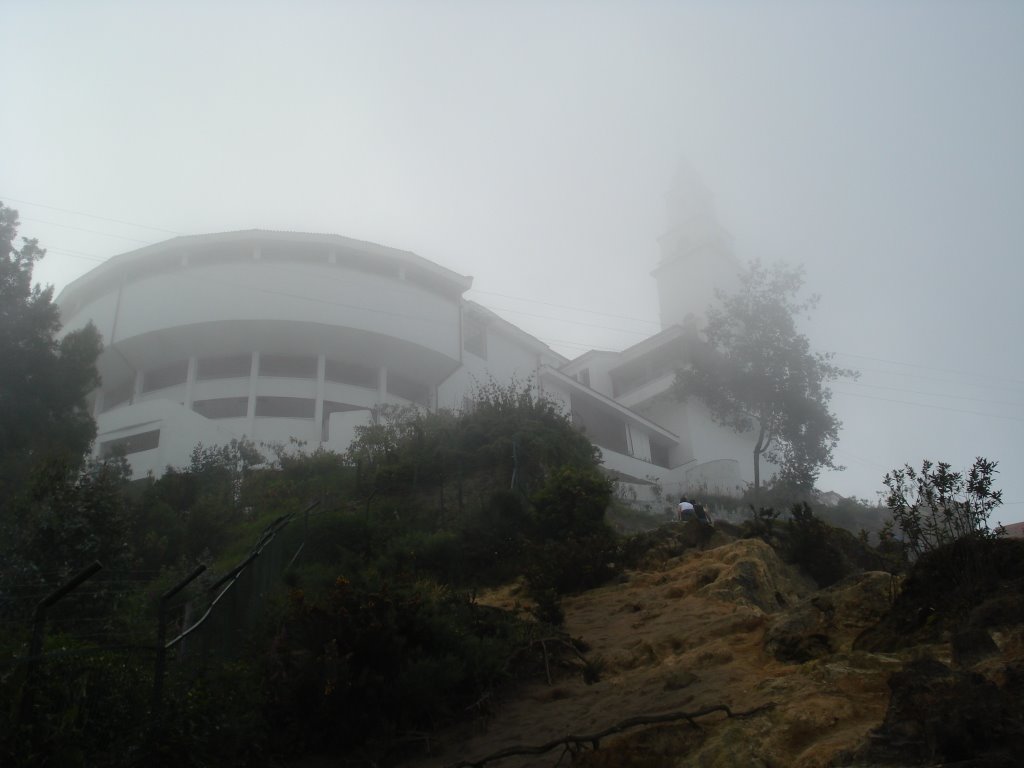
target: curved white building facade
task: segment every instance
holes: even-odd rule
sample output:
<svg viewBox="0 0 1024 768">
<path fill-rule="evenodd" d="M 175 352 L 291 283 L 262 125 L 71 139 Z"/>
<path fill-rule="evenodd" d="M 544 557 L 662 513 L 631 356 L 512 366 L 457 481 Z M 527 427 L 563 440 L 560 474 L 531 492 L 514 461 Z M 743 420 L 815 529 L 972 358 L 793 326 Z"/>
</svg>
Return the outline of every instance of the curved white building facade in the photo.
<svg viewBox="0 0 1024 768">
<path fill-rule="evenodd" d="M 66 332 L 93 322 L 105 339 L 98 364 L 103 383 L 92 402 L 98 426 L 97 455 L 125 451 L 137 477 L 187 464 L 195 444 L 216 445 L 244 436 L 262 443 L 300 441 L 310 450 L 322 445 L 338 452 L 347 448 L 357 425 L 368 423 L 382 404 L 459 408 L 477 382 L 533 379 L 548 396 L 560 401 L 602 450 L 606 465 L 642 489 L 656 479 L 669 494 L 695 488 L 734 493 L 753 472 L 743 465 L 739 439 L 712 425 L 696 404 L 677 404 L 667 395 L 673 371 L 651 363 L 677 362 L 685 355 L 686 333 L 676 325 L 622 353 L 589 353 L 572 362 L 485 308 L 462 297 L 473 281 L 413 253 L 338 236 L 254 230 L 174 239 L 114 257 L 69 285 L 58 299 Z"/>
</svg>

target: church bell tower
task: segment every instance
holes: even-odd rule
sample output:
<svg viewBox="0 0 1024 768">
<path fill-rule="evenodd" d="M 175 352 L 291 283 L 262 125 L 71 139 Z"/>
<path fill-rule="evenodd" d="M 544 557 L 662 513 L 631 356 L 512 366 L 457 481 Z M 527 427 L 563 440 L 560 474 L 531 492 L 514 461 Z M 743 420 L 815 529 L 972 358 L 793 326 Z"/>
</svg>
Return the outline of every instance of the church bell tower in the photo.
<svg viewBox="0 0 1024 768">
<path fill-rule="evenodd" d="M 733 251 L 732 237 L 719 223 L 713 198 L 708 188 L 689 165 L 680 162 L 666 200 L 668 211 L 668 229 L 659 239 L 661 260 L 651 274 L 657 280 L 661 328 L 678 325 L 700 328 L 705 323 L 707 310 L 715 301 L 716 290 L 730 291 L 736 289 L 741 266 Z"/>
</svg>

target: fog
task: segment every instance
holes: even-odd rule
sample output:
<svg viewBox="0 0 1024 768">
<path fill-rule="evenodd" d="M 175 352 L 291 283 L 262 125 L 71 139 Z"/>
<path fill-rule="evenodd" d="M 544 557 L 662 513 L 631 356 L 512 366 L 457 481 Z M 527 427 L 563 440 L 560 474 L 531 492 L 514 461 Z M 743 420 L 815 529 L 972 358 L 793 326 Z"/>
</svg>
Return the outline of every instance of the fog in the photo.
<svg viewBox="0 0 1024 768">
<path fill-rule="evenodd" d="M 978 454 L 998 461 L 1005 503 L 996 517 L 1006 522 L 1024 519 L 1024 363 L 1019 336 L 1024 327 L 1024 6 L 1014 2 L 809 4 L 687 3 L 407 3 L 165 4 L 39 2 L 1 5 L 0 199 L 21 211 L 21 234 L 36 237 L 50 250 L 35 276 L 59 289 L 107 257 L 175 235 L 257 228 L 333 233 L 407 249 L 475 279 L 471 297 L 572 358 L 591 348 L 620 350 L 659 330 L 653 269 L 671 216 L 666 194 L 681 163 L 702 177 L 740 258 L 805 264 L 808 289 L 821 295 L 819 309 L 803 325 L 815 347 L 863 373 L 859 381 L 836 384 L 833 406 L 845 424 L 836 456 L 848 469 L 822 475 L 820 487 L 874 499 L 886 469 L 931 458 L 966 468 Z"/>
</svg>

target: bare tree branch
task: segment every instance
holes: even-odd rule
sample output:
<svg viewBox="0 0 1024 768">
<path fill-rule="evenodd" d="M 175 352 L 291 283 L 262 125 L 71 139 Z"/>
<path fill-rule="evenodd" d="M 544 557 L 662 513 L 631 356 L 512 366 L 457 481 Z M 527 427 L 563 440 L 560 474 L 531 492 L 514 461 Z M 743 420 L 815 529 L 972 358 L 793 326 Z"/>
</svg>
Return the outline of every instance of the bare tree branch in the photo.
<svg viewBox="0 0 1024 768">
<path fill-rule="evenodd" d="M 543 754 L 561 746 L 571 750 L 578 750 L 589 745 L 593 749 L 598 749 L 601 739 L 637 727 L 685 720 L 699 730 L 699 725 L 695 722 L 696 718 L 717 712 L 723 712 L 729 718 L 746 718 L 773 709 L 776 705 L 773 701 L 743 712 L 733 712 L 727 705 L 715 705 L 692 712 L 674 712 L 657 715 L 642 715 L 629 718 L 596 733 L 585 735 L 569 735 L 535 746 L 517 745 L 503 749 L 478 759 L 451 764 L 448 768 L 480 768 L 488 763 L 513 756 Z"/>
</svg>

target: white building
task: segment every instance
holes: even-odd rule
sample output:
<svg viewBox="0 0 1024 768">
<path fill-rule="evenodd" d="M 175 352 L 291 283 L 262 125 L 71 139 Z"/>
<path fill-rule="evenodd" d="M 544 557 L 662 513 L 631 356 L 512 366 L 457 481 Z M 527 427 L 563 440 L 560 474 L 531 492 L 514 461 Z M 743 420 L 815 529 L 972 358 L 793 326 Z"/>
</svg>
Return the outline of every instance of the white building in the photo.
<svg viewBox="0 0 1024 768">
<path fill-rule="evenodd" d="M 429 408 L 459 408 L 478 382 L 533 379 L 547 396 L 560 402 L 603 452 L 605 466 L 644 493 L 656 479 L 669 495 L 689 491 L 738 492 L 753 476 L 751 440 L 713 424 L 700 402 L 679 403 L 669 390 L 714 287 L 736 274 L 727 236 L 714 224 L 697 230 L 685 220 L 662 239 L 663 260 L 654 273 L 662 300 L 664 331 L 622 352 L 589 352 L 571 361 L 491 311 L 462 297 L 472 280 L 411 253 L 339 236 L 255 230 L 177 238 L 114 257 L 69 285 L 58 298 L 66 332 L 95 322 L 106 344 L 98 362 L 103 384 L 94 395 L 98 455 L 124 450 L 137 476 L 187 464 L 195 444 L 218 445 L 243 435 L 257 442 L 303 441 L 307 447 L 345 451 L 358 424 L 367 423 L 382 404 L 417 404 Z"/>
</svg>

